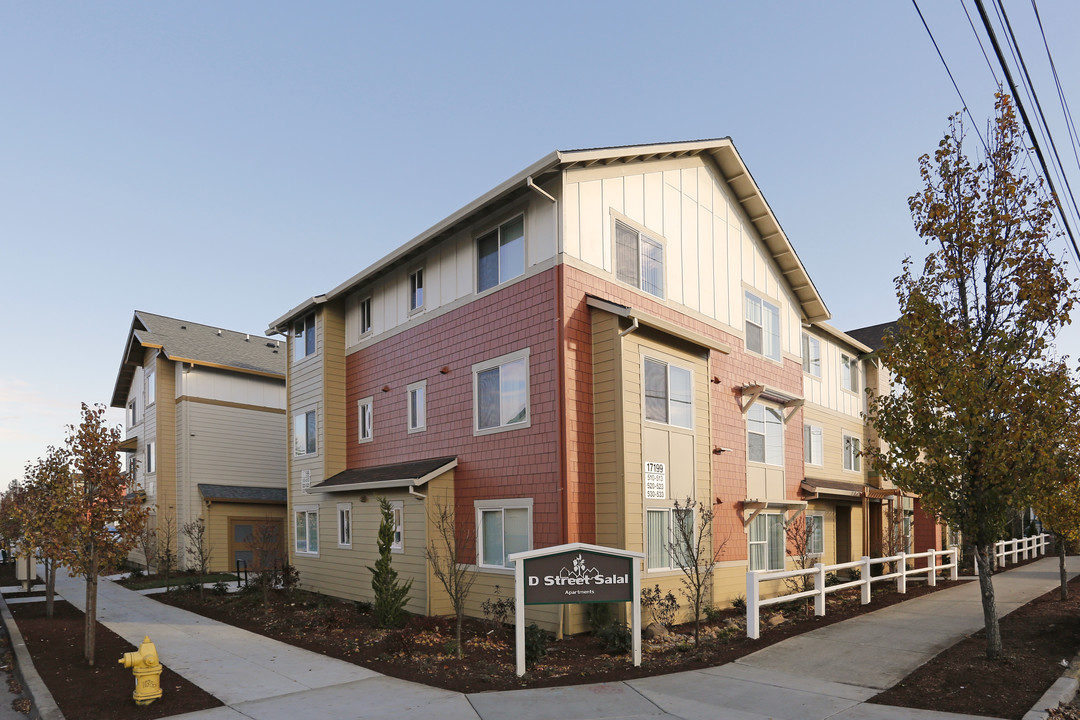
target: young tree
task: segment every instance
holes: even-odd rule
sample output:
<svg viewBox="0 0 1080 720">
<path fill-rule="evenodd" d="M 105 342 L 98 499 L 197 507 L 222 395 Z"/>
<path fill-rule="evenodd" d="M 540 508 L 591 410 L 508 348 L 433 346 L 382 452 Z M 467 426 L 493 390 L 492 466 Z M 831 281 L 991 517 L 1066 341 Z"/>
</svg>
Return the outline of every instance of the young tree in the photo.
<svg viewBox="0 0 1080 720">
<path fill-rule="evenodd" d="M 98 578 L 102 571 L 117 566 L 136 545 L 147 516 L 137 503 L 125 502 L 128 478 L 122 470 L 117 450 L 121 437 L 119 429 L 105 426 L 105 407 L 101 405 L 89 406 L 82 404 L 82 422 L 77 426 L 70 426 L 66 444 L 71 454 L 75 488 L 72 497 L 71 509 L 74 520 L 71 543 L 61 549 L 60 562 L 86 580 L 84 656 L 89 666 L 94 666 L 96 632 L 96 605 Z"/>
<path fill-rule="evenodd" d="M 23 537 L 20 544 L 23 552 L 29 555 L 38 554 L 45 566 L 46 602 L 46 616 L 53 617 L 57 562 L 64 548 L 70 544 L 75 520 L 72 514 L 74 488 L 71 471 L 71 457 L 67 448 L 50 446 L 44 458 L 27 465 L 25 476 L 26 482 L 19 510 L 22 521 Z"/>
<path fill-rule="evenodd" d="M 261 591 L 264 607 L 269 605 L 271 592 L 279 583 L 287 588 L 290 569 L 282 557 L 282 535 L 280 522 L 269 518 L 265 518 L 253 526 L 249 540 L 253 553 L 253 568 L 257 575 L 256 582 Z M 280 573 L 278 563 L 282 563 Z"/>
<path fill-rule="evenodd" d="M 151 565 L 155 566 L 156 573 L 156 560 L 158 553 L 158 530 L 156 522 L 156 515 L 150 514 L 139 537 L 138 547 L 142 551 L 146 566 L 147 575 L 151 573 Z"/>
<path fill-rule="evenodd" d="M 674 504 L 674 526 L 669 550 L 675 563 L 682 572 L 680 592 L 687 601 L 694 618 L 694 646 L 699 646 L 700 619 L 709 595 L 715 564 L 727 542 L 726 538 L 719 540 L 713 535 L 715 508 L 687 497 L 682 506 L 677 499 Z"/>
<path fill-rule="evenodd" d="M 187 541 L 186 552 L 199 573 L 199 590 L 200 598 L 203 594 L 205 579 L 208 574 L 213 550 L 209 542 L 205 521 L 201 518 L 197 518 L 183 525 L 182 532 Z"/>
<path fill-rule="evenodd" d="M 429 520 L 434 529 L 434 535 L 430 540 L 425 551 L 426 556 L 432 567 L 432 572 L 442 585 L 446 592 L 456 617 L 456 639 L 457 655 L 459 659 L 463 659 L 462 628 L 466 601 L 477 576 L 476 571 L 461 559 L 456 531 L 456 513 L 452 502 L 434 501 L 434 505 L 430 512 Z M 464 539 L 468 543 L 476 538 L 474 533 L 467 533 Z"/>
<path fill-rule="evenodd" d="M 1068 424 L 1063 432 L 1063 438 L 1053 463 L 1038 479 L 1036 492 L 1032 495 L 1032 505 L 1043 526 L 1054 534 L 1059 558 L 1060 600 L 1068 600 L 1066 561 L 1066 545 L 1080 540 L 1080 422 L 1074 421 Z M 1077 398 L 1074 390 L 1069 396 Z"/>
<path fill-rule="evenodd" d="M 806 570 L 813 567 L 815 559 L 813 551 L 814 543 L 814 528 L 812 523 L 808 521 L 804 514 L 786 524 L 784 529 L 788 554 L 797 570 Z M 799 593 L 813 589 L 814 581 L 813 576 L 807 574 L 785 579 L 785 584 L 791 593 Z"/>
<path fill-rule="evenodd" d="M 177 564 L 177 534 L 175 517 L 169 511 L 158 514 L 157 521 L 154 562 L 157 574 L 163 574 L 166 582 L 166 591 L 170 590 L 170 581 L 171 575 Z"/>
<path fill-rule="evenodd" d="M 379 626 L 386 628 L 398 627 L 401 623 L 402 617 L 412 583 L 411 578 L 403 584 L 398 581 L 398 576 L 391 563 L 392 545 L 394 540 L 395 526 L 393 507 L 385 497 L 379 497 L 381 519 L 377 540 L 379 556 L 374 568 L 369 566 L 368 570 L 372 572 L 372 586 L 374 593 L 374 613 Z"/>
<path fill-rule="evenodd" d="M 924 155 L 919 162 L 925 189 L 908 200 L 916 228 L 930 248 L 919 275 L 908 258 L 896 283 L 901 315 L 896 331 L 886 337 L 881 359 L 899 381 L 897 393 L 870 397 L 870 416 L 884 446 L 867 451 L 876 469 L 903 489 L 921 496 L 922 502 L 974 544 L 977 559 L 989 658 L 998 659 L 1002 650 L 992 579 L 992 547 L 1004 527 L 1009 508 L 1021 506 L 1031 497 L 1033 483 L 1051 456 L 1049 438 L 1063 423 L 1057 364 L 1047 359 L 1050 343 L 1077 299 L 1062 268 L 1047 248 L 1054 236 L 1051 203 L 1024 170 L 1025 148 L 1009 96 L 999 93 L 986 156 L 973 165 L 966 155 L 964 126 L 956 115 L 932 159 Z"/>
</svg>

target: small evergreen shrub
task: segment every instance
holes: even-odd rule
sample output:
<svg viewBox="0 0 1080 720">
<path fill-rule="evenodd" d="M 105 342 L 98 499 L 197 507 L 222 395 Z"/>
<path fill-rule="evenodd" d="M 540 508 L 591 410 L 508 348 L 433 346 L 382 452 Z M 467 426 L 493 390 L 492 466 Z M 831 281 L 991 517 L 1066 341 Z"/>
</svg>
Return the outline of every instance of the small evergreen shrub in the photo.
<svg viewBox="0 0 1080 720">
<path fill-rule="evenodd" d="M 626 654 L 630 652 L 632 648 L 632 636 L 630 628 L 625 623 L 617 622 L 613 622 L 596 632 L 597 637 L 603 641 L 606 651 L 615 654 Z"/>
<path fill-rule="evenodd" d="M 534 666 L 547 652 L 548 637 L 546 632 L 540 628 L 533 622 L 526 628 L 525 635 L 525 648 L 526 666 Z"/>
<path fill-rule="evenodd" d="M 591 603 L 586 605 L 586 618 L 591 631 L 595 635 L 599 635 L 600 632 L 608 627 L 615 622 L 615 617 L 614 606 L 609 603 Z"/>
</svg>

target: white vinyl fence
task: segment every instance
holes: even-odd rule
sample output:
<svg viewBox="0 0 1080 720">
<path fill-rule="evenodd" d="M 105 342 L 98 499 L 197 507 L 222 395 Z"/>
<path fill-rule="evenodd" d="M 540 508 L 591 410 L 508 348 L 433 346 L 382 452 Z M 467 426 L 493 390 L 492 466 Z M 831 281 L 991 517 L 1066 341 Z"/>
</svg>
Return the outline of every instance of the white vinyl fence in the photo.
<svg viewBox="0 0 1080 720">
<path fill-rule="evenodd" d="M 1033 536 L 1008 540 L 1002 540 L 995 543 L 994 549 L 995 567 L 1004 567 L 1010 562 L 1014 564 L 1022 560 L 1028 560 L 1045 554 L 1050 541 L 1050 534 L 1044 533 Z M 978 573 L 978 563 L 977 558 L 975 564 L 976 573 Z"/>
<path fill-rule="evenodd" d="M 746 605 L 747 617 L 747 636 L 755 640 L 760 634 L 760 608 L 771 605 L 790 602 L 797 599 L 813 597 L 815 602 L 815 615 L 825 616 L 826 594 L 854 587 L 861 587 L 861 603 L 868 604 L 871 600 L 871 583 L 895 579 L 898 592 L 905 593 L 908 579 L 924 576 L 930 586 L 935 585 L 938 571 L 949 571 L 949 579 L 958 580 L 958 567 L 959 553 L 956 547 L 949 550 L 929 550 L 923 553 L 908 554 L 902 553 L 888 557 L 872 558 L 865 556 L 858 561 L 829 565 L 818 563 L 811 568 L 788 571 L 751 571 L 747 573 Z M 796 592 L 765 599 L 760 598 L 760 584 L 766 582 L 796 578 L 804 576 L 813 576 L 813 589 L 801 592 Z M 826 573 L 853 568 L 860 569 L 860 579 L 825 587 Z M 872 570 L 873 566 L 896 562 L 897 571 L 873 577 Z M 906 568 L 906 561 L 926 557 L 927 567 L 910 569 Z M 944 564 L 938 561 L 943 558 L 948 558 Z"/>
</svg>

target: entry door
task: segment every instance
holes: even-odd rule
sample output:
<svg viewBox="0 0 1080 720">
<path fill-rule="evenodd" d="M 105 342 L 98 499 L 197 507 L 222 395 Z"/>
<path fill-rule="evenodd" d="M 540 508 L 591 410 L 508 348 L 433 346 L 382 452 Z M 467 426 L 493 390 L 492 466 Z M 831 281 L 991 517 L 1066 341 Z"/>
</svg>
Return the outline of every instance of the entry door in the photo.
<svg viewBox="0 0 1080 720">
<path fill-rule="evenodd" d="M 242 561 L 249 570 L 260 570 L 264 568 L 272 568 L 276 562 L 280 562 L 284 557 L 283 533 L 282 520 L 275 518 L 229 518 L 229 551 L 231 561 L 234 567 L 237 561 Z"/>
<path fill-rule="evenodd" d="M 847 506 L 836 506 L 836 563 L 840 564 L 852 561 L 851 552 L 851 508 Z"/>
</svg>

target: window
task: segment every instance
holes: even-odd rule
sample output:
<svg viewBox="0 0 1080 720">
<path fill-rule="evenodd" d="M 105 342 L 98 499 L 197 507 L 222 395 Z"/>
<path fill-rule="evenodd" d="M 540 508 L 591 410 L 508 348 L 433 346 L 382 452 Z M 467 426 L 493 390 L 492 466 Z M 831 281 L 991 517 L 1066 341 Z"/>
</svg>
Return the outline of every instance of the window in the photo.
<svg viewBox="0 0 1080 720">
<path fill-rule="evenodd" d="M 407 390 L 408 406 L 407 410 L 408 420 L 408 432 L 419 432 L 426 429 L 426 381 L 420 381 L 407 386 Z"/>
<path fill-rule="evenodd" d="M 294 456 L 303 456 L 317 452 L 317 435 L 316 412 L 313 410 L 293 415 L 293 446 Z"/>
<path fill-rule="evenodd" d="M 424 304 L 424 268 L 418 268 L 409 275 L 409 312 L 417 311 L 423 308 Z"/>
<path fill-rule="evenodd" d="M 618 280 L 638 288 L 660 298 L 664 298 L 664 277 L 663 244 L 644 235 L 623 223 L 615 222 L 615 254 L 616 276 Z"/>
<path fill-rule="evenodd" d="M 860 450 L 860 439 L 856 437 L 843 434 L 843 464 L 844 470 L 855 471 L 861 471 Z"/>
<path fill-rule="evenodd" d="M 858 359 L 842 353 L 841 358 L 841 384 L 844 389 L 853 392 L 859 392 L 859 378 Z"/>
<path fill-rule="evenodd" d="M 645 413 L 646 420 L 688 428 L 693 428 L 692 397 L 692 371 L 646 357 L 644 361 Z"/>
<path fill-rule="evenodd" d="M 762 514 L 757 515 L 750 524 L 749 533 L 749 567 L 751 571 L 768 570 L 783 570 L 785 562 L 785 543 L 786 535 L 782 516 L 778 514 Z"/>
<path fill-rule="evenodd" d="M 913 525 L 914 513 L 913 498 L 907 497 L 901 497 L 902 519 L 902 531 L 903 535 L 902 542 L 905 553 L 914 553 L 914 548 Z"/>
<path fill-rule="evenodd" d="M 155 404 L 156 394 L 156 389 L 155 374 L 152 370 L 146 372 L 145 379 L 145 394 L 146 392 L 145 405 L 148 406 Z"/>
<path fill-rule="evenodd" d="M 139 422 L 137 399 L 133 398 L 129 402 L 127 406 L 128 423 L 129 427 L 133 427 Z"/>
<path fill-rule="evenodd" d="M 373 438 L 373 398 L 369 397 L 358 401 L 358 442 L 370 442 Z"/>
<path fill-rule="evenodd" d="M 296 506 L 294 515 L 295 521 L 295 553 L 317 555 L 319 551 L 318 528 L 318 505 L 306 505 L 304 506 Z"/>
<path fill-rule="evenodd" d="M 520 351 L 473 366 L 475 434 L 480 434 L 528 426 L 530 421 L 529 414 L 529 349 Z"/>
<path fill-rule="evenodd" d="M 313 354 L 315 351 L 315 314 L 311 313 L 294 322 L 292 338 L 293 342 L 293 358 L 294 362 Z"/>
<path fill-rule="evenodd" d="M 518 216 L 479 238 L 477 242 L 477 291 L 482 292 L 523 274 L 525 261 L 524 234 L 523 216 Z"/>
<path fill-rule="evenodd" d="M 337 510 L 338 536 L 338 546 L 342 548 L 347 548 L 351 547 L 351 515 L 352 503 L 337 503 Z"/>
<path fill-rule="evenodd" d="M 804 463 L 812 465 L 823 466 L 823 431 L 821 427 L 806 424 L 804 427 Z"/>
<path fill-rule="evenodd" d="M 820 514 L 809 515 L 805 515 L 808 538 L 807 552 L 811 555 L 822 555 L 824 552 L 824 543 L 823 539 L 824 531 L 824 516 Z"/>
<path fill-rule="evenodd" d="M 147 443 L 145 450 L 145 457 L 144 466 L 146 474 L 151 474 L 156 472 L 156 443 L 152 441 Z"/>
<path fill-rule="evenodd" d="M 360 301 L 359 306 L 359 332 L 360 336 L 370 333 L 372 329 L 372 297 L 367 297 Z"/>
<path fill-rule="evenodd" d="M 478 536 L 478 555 L 477 564 L 482 567 L 509 568 L 514 567 L 506 558 L 511 554 L 531 549 L 531 521 L 532 499 L 527 499 L 501 501 L 476 501 Z"/>
<path fill-rule="evenodd" d="M 781 356 L 780 343 L 780 331 L 779 308 L 747 291 L 746 296 L 746 347 L 748 351 L 779 361 Z"/>
<path fill-rule="evenodd" d="M 393 538 L 391 544 L 391 551 L 403 552 L 403 512 L 404 504 L 402 500 L 390 501 L 394 527 L 393 534 Z"/>
<path fill-rule="evenodd" d="M 748 425 L 748 459 L 752 462 L 756 462 L 784 466 L 783 437 L 784 426 L 781 410 L 755 403 L 747 413 Z"/>
<path fill-rule="evenodd" d="M 802 350 L 803 372 L 812 376 L 821 378 L 821 347 L 820 340 L 806 333 L 802 333 Z"/>
<path fill-rule="evenodd" d="M 682 547 L 681 540 L 682 535 L 675 523 L 681 524 L 686 532 L 693 536 L 693 515 L 691 510 L 683 509 L 648 509 L 646 515 L 647 551 L 647 570 L 685 567 L 690 559 L 684 555 L 686 548 Z"/>
</svg>

